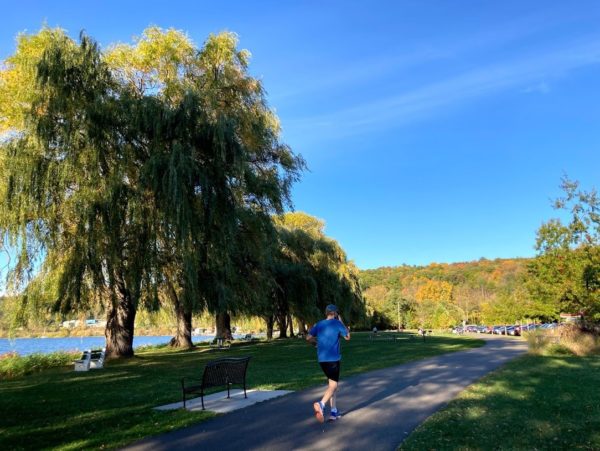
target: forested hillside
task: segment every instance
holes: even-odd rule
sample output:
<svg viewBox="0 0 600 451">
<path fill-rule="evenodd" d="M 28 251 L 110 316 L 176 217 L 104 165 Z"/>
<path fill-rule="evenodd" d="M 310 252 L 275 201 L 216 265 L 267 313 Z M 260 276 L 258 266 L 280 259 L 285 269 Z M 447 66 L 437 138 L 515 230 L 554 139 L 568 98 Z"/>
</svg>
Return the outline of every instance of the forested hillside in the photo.
<svg viewBox="0 0 600 451">
<path fill-rule="evenodd" d="M 470 323 L 512 323 L 526 319 L 545 318 L 553 314 L 546 311 L 528 295 L 527 284 L 527 272 L 531 259 L 481 259 L 473 262 L 446 264 L 433 263 L 422 267 L 404 265 L 397 267 L 384 267 L 372 270 L 361 270 L 360 277 L 363 291 L 369 311 L 377 327 L 396 327 L 399 322 L 406 327 L 423 327 L 444 328 L 466 321 Z"/>
</svg>

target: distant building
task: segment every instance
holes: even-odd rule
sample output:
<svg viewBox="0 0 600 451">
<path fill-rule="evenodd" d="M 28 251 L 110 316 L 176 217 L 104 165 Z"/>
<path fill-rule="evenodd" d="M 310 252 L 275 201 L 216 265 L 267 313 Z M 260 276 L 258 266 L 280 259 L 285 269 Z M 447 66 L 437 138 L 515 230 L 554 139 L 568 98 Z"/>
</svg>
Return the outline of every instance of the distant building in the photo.
<svg viewBox="0 0 600 451">
<path fill-rule="evenodd" d="M 574 323 L 579 322 L 582 320 L 583 316 L 581 313 L 561 313 L 560 316 L 561 320 L 568 323 Z"/>
<path fill-rule="evenodd" d="M 61 327 L 66 328 L 74 328 L 82 326 L 87 327 L 98 328 L 102 328 L 106 326 L 106 320 L 101 320 L 95 319 L 91 318 L 93 319 L 88 319 L 83 322 L 80 320 L 69 320 L 61 322 Z"/>
</svg>

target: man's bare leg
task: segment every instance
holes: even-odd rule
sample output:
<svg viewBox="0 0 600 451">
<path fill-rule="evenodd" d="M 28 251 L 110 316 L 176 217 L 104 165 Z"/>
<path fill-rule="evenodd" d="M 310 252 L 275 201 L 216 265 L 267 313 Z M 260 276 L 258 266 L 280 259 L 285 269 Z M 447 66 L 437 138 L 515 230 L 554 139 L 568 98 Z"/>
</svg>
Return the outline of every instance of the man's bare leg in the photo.
<svg viewBox="0 0 600 451">
<path fill-rule="evenodd" d="M 327 403 L 328 401 L 332 400 L 333 404 L 335 404 L 335 393 L 337 389 L 338 383 L 328 378 L 328 387 L 323 396 L 321 401 L 314 403 L 313 407 L 315 411 L 315 415 L 318 421 L 322 423 L 324 422 L 323 408 Z"/>
<path fill-rule="evenodd" d="M 336 386 L 336 389 L 330 399 L 330 406 L 332 411 L 338 410 L 337 409 L 336 404 L 337 392 L 339 388 L 339 384 L 337 388 Z"/>
<path fill-rule="evenodd" d="M 335 394 L 338 386 L 338 382 L 334 381 L 335 380 L 328 379 L 328 387 L 321 401 L 323 405 L 326 405 L 329 400 L 333 398 L 333 403 L 335 403 Z"/>
</svg>

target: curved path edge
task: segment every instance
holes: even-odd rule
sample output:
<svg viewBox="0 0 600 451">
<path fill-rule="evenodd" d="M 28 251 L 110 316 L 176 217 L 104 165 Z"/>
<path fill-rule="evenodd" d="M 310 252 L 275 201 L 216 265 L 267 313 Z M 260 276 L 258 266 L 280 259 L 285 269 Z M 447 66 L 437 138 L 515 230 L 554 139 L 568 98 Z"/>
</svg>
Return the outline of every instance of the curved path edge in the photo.
<svg viewBox="0 0 600 451">
<path fill-rule="evenodd" d="M 486 345 L 478 348 L 451 353 L 365 373 L 343 379 L 340 385 L 338 406 L 344 417 L 335 423 L 319 424 L 312 415 L 312 405 L 321 395 L 325 386 L 301 391 L 224 415 L 200 424 L 142 440 L 126 448 L 130 450 L 286 450 L 294 449 L 311 450 L 394 450 L 419 424 L 454 398 L 466 387 L 510 360 L 526 352 L 527 342 L 508 338 L 482 336 L 486 341 Z"/>
</svg>

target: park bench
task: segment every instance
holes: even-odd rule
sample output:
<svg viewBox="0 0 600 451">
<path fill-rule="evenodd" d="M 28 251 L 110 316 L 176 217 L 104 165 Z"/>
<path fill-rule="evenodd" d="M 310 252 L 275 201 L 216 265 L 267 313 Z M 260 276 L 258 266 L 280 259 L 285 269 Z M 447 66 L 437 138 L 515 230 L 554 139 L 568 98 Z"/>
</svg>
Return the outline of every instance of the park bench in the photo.
<svg viewBox="0 0 600 451">
<path fill-rule="evenodd" d="M 216 337 L 210 345 L 211 348 L 220 349 L 229 349 L 231 346 L 231 341 L 223 337 Z"/>
<path fill-rule="evenodd" d="M 423 341 L 425 341 L 426 336 L 431 336 L 433 335 L 433 331 L 432 330 L 420 329 L 419 328 L 418 333 L 421 337 L 422 336 Z"/>
<path fill-rule="evenodd" d="M 91 351 L 87 350 L 89 351 L 84 351 L 80 359 L 74 361 L 74 371 L 88 371 L 90 367 L 90 365 Z"/>
<path fill-rule="evenodd" d="M 246 389 L 246 376 L 247 368 L 250 357 L 241 357 L 239 358 L 225 358 L 207 362 L 201 379 L 195 381 L 201 384 L 186 385 L 186 378 L 182 378 L 181 381 L 183 400 L 183 407 L 186 408 L 186 395 L 193 394 L 197 394 L 201 396 L 202 410 L 205 410 L 204 401 L 205 390 L 209 388 L 223 386 L 227 386 L 227 398 L 230 398 L 230 387 L 234 384 L 243 385 L 245 399 L 247 398 Z M 195 380 L 187 378 L 192 382 Z"/>
<path fill-rule="evenodd" d="M 74 371 L 88 371 L 91 369 L 99 369 L 103 368 L 104 363 L 105 359 L 106 347 L 101 350 L 88 350 L 84 351 L 80 359 L 74 361 Z"/>
<path fill-rule="evenodd" d="M 106 348 L 101 349 L 103 350 L 92 350 L 91 352 L 90 365 L 90 369 L 99 369 L 103 368 L 106 352 Z"/>
</svg>

